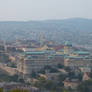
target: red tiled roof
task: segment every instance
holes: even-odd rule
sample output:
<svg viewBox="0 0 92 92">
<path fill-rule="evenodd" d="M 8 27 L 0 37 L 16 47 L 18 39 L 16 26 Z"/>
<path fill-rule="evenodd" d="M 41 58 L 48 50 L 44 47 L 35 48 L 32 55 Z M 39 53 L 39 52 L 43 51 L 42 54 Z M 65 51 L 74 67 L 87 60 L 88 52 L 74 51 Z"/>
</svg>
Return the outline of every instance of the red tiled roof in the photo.
<svg viewBox="0 0 92 92">
<path fill-rule="evenodd" d="M 87 71 L 86 74 L 89 78 L 90 76 L 88 72 Z"/>
<path fill-rule="evenodd" d="M 57 51 L 61 49 L 64 49 L 64 45 L 59 45 L 55 47 L 56 52 Z"/>
</svg>

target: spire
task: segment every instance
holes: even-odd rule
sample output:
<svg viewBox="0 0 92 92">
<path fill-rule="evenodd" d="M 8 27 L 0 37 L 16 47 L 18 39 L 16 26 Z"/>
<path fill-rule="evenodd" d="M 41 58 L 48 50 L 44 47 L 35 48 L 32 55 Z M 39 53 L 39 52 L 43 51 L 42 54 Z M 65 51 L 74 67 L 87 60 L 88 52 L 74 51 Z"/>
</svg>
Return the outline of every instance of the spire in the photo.
<svg viewBox="0 0 92 92">
<path fill-rule="evenodd" d="M 45 42 L 45 37 L 42 32 L 41 34 L 40 32 L 40 46 L 43 46 Z"/>
<path fill-rule="evenodd" d="M 5 40 L 3 41 L 4 45 L 4 51 L 7 52 L 6 40 L 5 42 Z"/>
</svg>

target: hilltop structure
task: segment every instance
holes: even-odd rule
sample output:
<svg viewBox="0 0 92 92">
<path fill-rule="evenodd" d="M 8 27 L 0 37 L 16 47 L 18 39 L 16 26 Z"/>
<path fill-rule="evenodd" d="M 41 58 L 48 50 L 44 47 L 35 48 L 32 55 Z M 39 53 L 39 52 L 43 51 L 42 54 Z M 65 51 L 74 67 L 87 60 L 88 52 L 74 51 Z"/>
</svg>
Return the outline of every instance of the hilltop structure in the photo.
<svg viewBox="0 0 92 92">
<path fill-rule="evenodd" d="M 19 57 L 19 59 L 17 67 L 18 70 L 20 75 L 22 74 L 25 79 L 25 75 L 27 77 L 29 77 L 33 71 L 37 72 L 44 68 L 44 67 L 48 65 L 54 67 L 56 66 L 57 62 L 55 61 L 54 60 L 53 54 L 52 56 L 50 53 L 43 51 L 34 51 L 32 52 L 24 52 L 24 55 Z"/>
<path fill-rule="evenodd" d="M 24 78 L 29 77 L 31 75 L 33 71 L 36 72 L 40 71 L 42 69 L 46 66 L 56 67 L 59 64 L 66 66 L 64 67 L 69 67 L 75 71 L 78 70 L 82 71 L 83 73 L 87 72 L 91 72 L 92 61 L 91 61 L 92 59 L 89 52 L 80 50 L 75 50 L 71 42 L 70 41 L 66 41 L 64 46 L 62 45 L 61 47 L 60 45 L 56 47 L 49 47 L 46 45 L 43 46 L 39 48 L 35 48 L 33 51 L 32 47 L 29 51 L 27 49 L 27 51 L 25 50 L 23 54 L 19 56 L 19 58 L 17 64 L 17 68 L 19 76 L 23 75 L 21 76 Z"/>
<path fill-rule="evenodd" d="M 70 41 L 66 41 L 65 43 L 64 50 L 64 54 L 68 55 L 72 53 L 72 43 Z"/>
</svg>

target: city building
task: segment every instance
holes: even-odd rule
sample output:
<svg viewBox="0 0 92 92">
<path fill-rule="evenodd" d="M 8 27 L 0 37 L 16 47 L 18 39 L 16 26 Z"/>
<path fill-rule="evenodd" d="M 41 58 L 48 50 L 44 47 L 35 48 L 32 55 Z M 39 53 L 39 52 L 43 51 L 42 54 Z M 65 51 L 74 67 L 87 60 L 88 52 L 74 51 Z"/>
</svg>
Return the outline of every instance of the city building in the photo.
<svg viewBox="0 0 92 92">
<path fill-rule="evenodd" d="M 88 72 L 87 72 L 85 73 L 84 74 L 82 80 L 85 81 L 91 79 L 90 76 Z"/>
<path fill-rule="evenodd" d="M 19 56 L 19 59 L 17 63 L 17 69 L 20 75 L 24 74 L 23 75 L 23 77 L 28 76 L 26 77 L 30 76 L 33 71 L 37 72 L 44 68 L 44 66 L 47 66 L 48 65 L 53 67 L 57 65 L 57 63 L 54 59 L 54 58 L 53 54 L 51 54 L 45 51 L 34 51 L 32 52 L 23 52 L 25 53 L 21 56 Z"/>
<path fill-rule="evenodd" d="M 64 82 L 64 86 L 65 88 L 69 88 L 70 86 L 70 88 L 76 90 L 74 89 L 78 89 L 77 88 L 80 83 L 79 80 L 75 79 L 69 80 L 70 79 L 66 79 Z"/>
<path fill-rule="evenodd" d="M 64 65 L 67 66 L 68 66 L 74 69 L 78 67 L 78 68 L 86 66 L 84 67 L 92 67 L 92 60 L 89 58 L 85 56 L 86 57 L 80 56 L 67 56 L 65 57 L 64 58 Z"/>
<path fill-rule="evenodd" d="M 66 41 L 65 43 L 64 50 L 64 54 L 67 55 L 71 54 L 73 49 L 72 48 L 72 43 L 70 41 Z"/>
<path fill-rule="evenodd" d="M 40 92 L 40 90 L 38 88 L 34 87 L 24 84 L 13 82 L 8 83 L 4 82 L 3 82 L 1 83 L 0 84 L 0 88 L 3 88 L 3 91 L 6 92 L 13 90 L 19 89 L 20 90 L 25 90 L 29 92 Z"/>
</svg>

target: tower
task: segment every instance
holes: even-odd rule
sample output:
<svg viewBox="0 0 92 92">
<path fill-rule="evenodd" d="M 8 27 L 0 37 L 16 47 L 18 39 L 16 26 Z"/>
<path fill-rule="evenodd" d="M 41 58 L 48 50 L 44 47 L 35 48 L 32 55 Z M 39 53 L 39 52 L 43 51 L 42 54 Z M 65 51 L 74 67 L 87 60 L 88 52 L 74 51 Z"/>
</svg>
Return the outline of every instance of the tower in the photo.
<svg viewBox="0 0 92 92">
<path fill-rule="evenodd" d="M 40 46 L 43 46 L 45 44 L 45 40 L 46 41 L 44 36 L 43 33 L 40 33 Z"/>
<path fill-rule="evenodd" d="M 7 48 L 6 43 L 7 42 L 3 41 L 4 47 L 4 51 L 7 52 Z"/>
<path fill-rule="evenodd" d="M 68 55 L 72 53 L 72 43 L 70 41 L 66 41 L 64 47 L 64 54 L 67 54 Z"/>
</svg>

